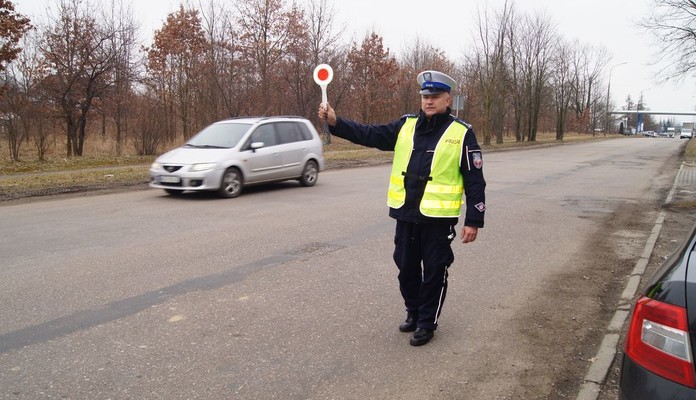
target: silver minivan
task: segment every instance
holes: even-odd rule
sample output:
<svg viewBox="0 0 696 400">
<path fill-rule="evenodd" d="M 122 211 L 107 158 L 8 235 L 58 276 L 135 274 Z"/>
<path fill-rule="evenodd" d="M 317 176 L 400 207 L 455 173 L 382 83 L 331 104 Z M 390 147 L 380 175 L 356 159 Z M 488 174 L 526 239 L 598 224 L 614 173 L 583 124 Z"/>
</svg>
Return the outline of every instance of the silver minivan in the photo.
<svg viewBox="0 0 696 400">
<path fill-rule="evenodd" d="M 316 184 L 319 172 L 325 169 L 322 141 L 310 121 L 300 117 L 243 117 L 223 120 L 210 125 L 199 132 L 183 145 L 158 157 L 149 169 L 149 186 L 164 190 L 171 195 L 179 195 L 186 191 L 216 191 L 221 197 L 234 198 L 242 192 L 242 186 L 295 179 L 303 186 L 312 186 Z"/>
</svg>

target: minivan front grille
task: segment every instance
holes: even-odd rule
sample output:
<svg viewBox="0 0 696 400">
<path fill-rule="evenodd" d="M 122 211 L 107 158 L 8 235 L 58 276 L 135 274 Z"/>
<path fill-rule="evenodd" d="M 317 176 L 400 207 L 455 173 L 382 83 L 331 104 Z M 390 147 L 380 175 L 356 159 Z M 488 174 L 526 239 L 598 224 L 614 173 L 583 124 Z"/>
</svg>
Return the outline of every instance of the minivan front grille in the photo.
<svg viewBox="0 0 696 400">
<path fill-rule="evenodd" d="M 182 168 L 180 167 L 182 166 L 166 165 L 162 167 L 167 171 L 171 173 L 176 171 Z"/>
</svg>

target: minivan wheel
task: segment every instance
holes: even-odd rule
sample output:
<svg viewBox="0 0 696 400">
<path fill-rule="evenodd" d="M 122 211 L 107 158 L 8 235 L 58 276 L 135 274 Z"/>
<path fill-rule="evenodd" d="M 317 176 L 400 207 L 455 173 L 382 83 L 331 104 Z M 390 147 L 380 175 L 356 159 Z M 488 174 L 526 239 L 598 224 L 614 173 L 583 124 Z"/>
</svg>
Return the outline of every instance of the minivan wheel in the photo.
<svg viewBox="0 0 696 400">
<path fill-rule="evenodd" d="M 229 198 L 233 198 L 239 196 L 242 190 L 243 178 L 241 172 L 236 168 L 230 168 L 225 171 L 222 178 L 220 187 L 217 192 L 220 197 Z"/>
<path fill-rule="evenodd" d="M 317 163 L 313 160 L 309 160 L 305 165 L 303 170 L 302 175 L 299 180 L 301 186 L 308 187 L 313 186 L 316 184 L 318 177 L 318 172 L 319 174 Z"/>
</svg>

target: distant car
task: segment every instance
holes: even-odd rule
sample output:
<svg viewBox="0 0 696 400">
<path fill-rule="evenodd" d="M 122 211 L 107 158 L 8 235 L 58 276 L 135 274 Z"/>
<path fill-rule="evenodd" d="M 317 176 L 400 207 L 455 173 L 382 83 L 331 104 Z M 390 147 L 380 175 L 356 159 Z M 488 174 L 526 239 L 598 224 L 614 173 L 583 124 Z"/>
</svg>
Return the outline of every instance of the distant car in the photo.
<svg viewBox="0 0 696 400">
<path fill-rule="evenodd" d="M 690 139 L 691 139 L 693 135 L 691 131 L 682 130 L 681 134 L 680 135 L 680 139 L 685 139 L 683 138 Z"/>
<path fill-rule="evenodd" d="M 179 195 L 186 191 L 215 191 L 221 197 L 233 198 L 240 194 L 244 186 L 295 179 L 303 186 L 313 186 L 317 181 L 319 172 L 325 169 L 322 140 L 309 120 L 298 117 L 243 117 L 223 120 L 212 124 L 200 131 L 182 146 L 158 157 L 149 169 L 149 187 L 163 189 L 171 195 Z"/>
<path fill-rule="evenodd" d="M 677 400 L 696 399 L 696 372 L 694 365 L 696 342 L 696 225 L 678 249 L 668 258 L 651 278 L 647 287 L 635 304 L 630 324 L 626 334 L 620 380 L 619 395 L 620 400 Z"/>
</svg>

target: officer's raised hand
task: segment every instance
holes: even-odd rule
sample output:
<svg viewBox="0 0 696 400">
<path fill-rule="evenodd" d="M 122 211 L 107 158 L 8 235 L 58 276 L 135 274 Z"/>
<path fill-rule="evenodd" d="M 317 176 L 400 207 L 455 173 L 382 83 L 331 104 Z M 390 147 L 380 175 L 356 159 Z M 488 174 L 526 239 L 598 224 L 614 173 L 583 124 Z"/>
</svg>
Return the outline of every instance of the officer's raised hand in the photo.
<svg viewBox="0 0 696 400">
<path fill-rule="evenodd" d="M 323 121 L 327 121 L 328 125 L 334 127 L 336 124 L 337 119 L 336 114 L 334 110 L 327 101 L 325 108 L 324 104 L 320 104 L 318 112 L 318 117 Z"/>
</svg>

